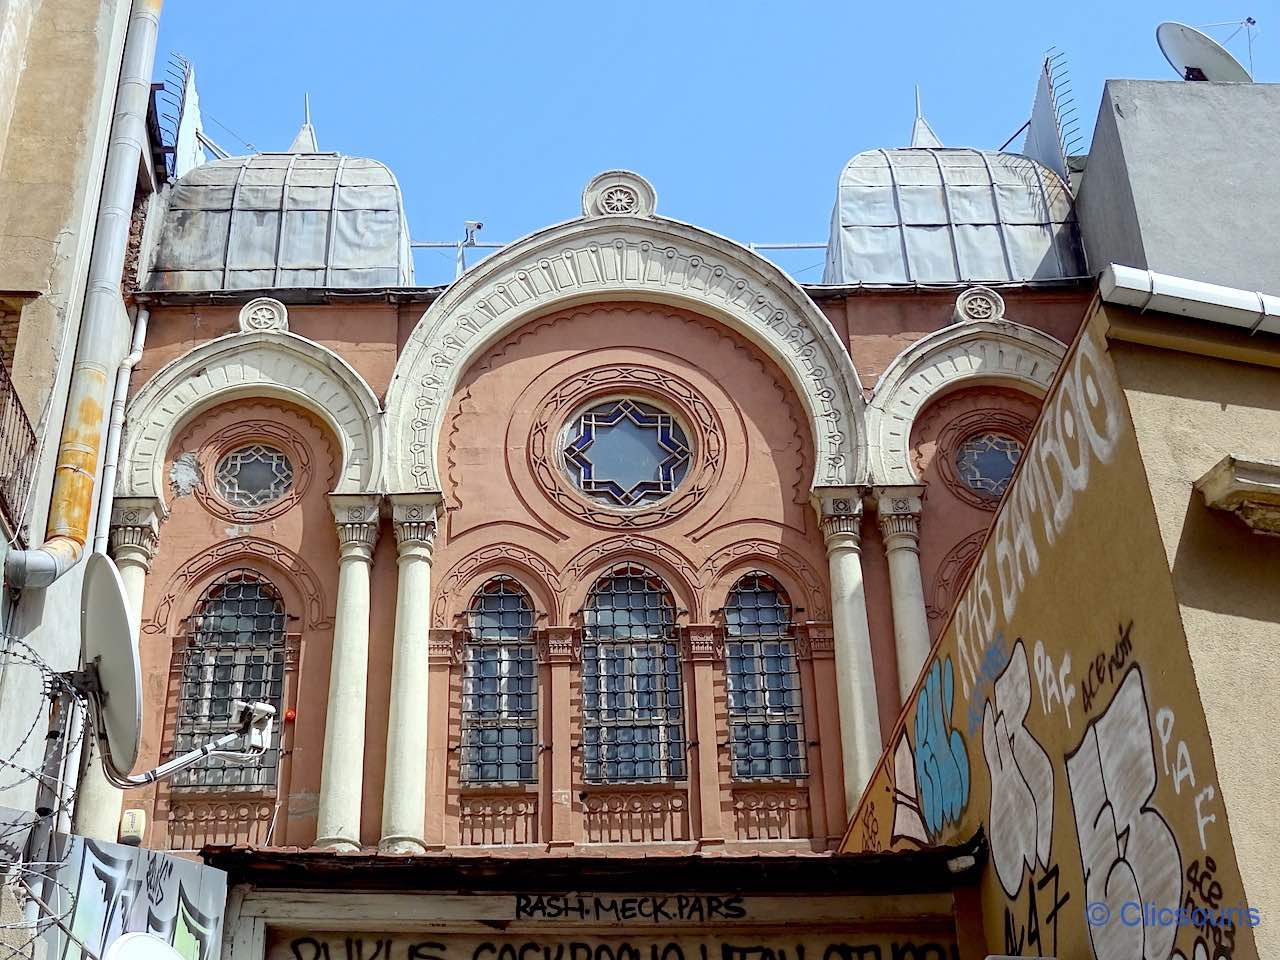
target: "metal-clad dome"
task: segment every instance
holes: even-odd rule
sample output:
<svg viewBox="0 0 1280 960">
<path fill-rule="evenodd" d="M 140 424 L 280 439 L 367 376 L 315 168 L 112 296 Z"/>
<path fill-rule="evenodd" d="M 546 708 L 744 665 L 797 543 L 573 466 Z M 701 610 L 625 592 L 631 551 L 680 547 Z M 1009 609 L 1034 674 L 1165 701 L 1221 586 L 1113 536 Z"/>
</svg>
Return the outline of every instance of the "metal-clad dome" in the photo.
<svg viewBox="0 0 1280 960">
<path fill-rule="evenodd" d="M 834 211 L 823 282 L 837 284 L 896 284 L 1026 280 L 1084 276 L 1086 268 L 1070 190 L 1052 170 L 1025 156 L 992 151 L 928 146 L 863 152 L 852 159 L 841 174 Z"/>
<path fill-rule="evenodd" d="M 413 279 L 408 230 L 400 190 L 392 171 L 377 161 L 328 153 L 265 153 L 216 160 L 193 169 L 172 185 L 148 285 L 150 289 L 176 291 L 286 287 L 368 287 L 412 285 Z"/>
</svg>

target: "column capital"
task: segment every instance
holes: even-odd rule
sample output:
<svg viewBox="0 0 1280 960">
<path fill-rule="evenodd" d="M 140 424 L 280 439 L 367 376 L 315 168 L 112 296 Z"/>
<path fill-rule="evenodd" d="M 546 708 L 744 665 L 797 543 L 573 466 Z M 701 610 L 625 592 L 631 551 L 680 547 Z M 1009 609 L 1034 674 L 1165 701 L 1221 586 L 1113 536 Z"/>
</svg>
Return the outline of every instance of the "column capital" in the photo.
<svg viewBox="0 0 1280 960">
<path fill-rule="evenodd" d="M 389 494 L 388 499 L 390 504 L 394 532 L 400 557 L 424 556 L 430 559 L 436 532 L 437 513 L 442 502 L 442 494 L 438 492 L 421 492 L 408 494 Z"/>
<path fill-rule="evenodd" d="M 455 666 L 463 661 L 464 641 L 464 631 L 445 628 L 431 628 L 428 635 L 428 656 L 433 663 L 447 663 Z"/>
<path fill-rule="evenodd" d="M 140 497 L 136 498 L 115 498 L 112 504 L 109 537 L 112 556 L 118 564 L 132 564 L 148 570 L 158 547 L 159 525 L 167 518 L 168 512 L 158 497 Z"/>
<path fill-rule="evenodd" d="M 581 661 L 581 643 L 578 629 L 571 626 L 553 626 L 545 628 L 538 632 L 537 644 L 539 659 L 549 664 L 570 664 Z"/>
<path fill-rule="evenodd" d="M 877 504 L 878 520 L 886 550 L 904 549 L 919 550 L 919 525 L 924 488 L 917 485 L 876 486 L 873 491 Z"/>
<path fill-rule="evenodd" d="M 372 559 L 372 551 L 379 533 L 379 507 L 381 498 L 377 495 L 363 494 L 329 494 L 330 502 L 336 523 L 340 546 L 340 557 L 352 556 L 368 561 Z"/>
<path fill-rule="evenodd" d="M 865 488 L 858 486 L 827 486 L 814 488 L 811 497 L 828 552 L 834 549 L 858 549 L 860 545 L 860 534 Z"/>
<path fill-rule="evenodd" d="M 724 659 L 724 642 L 722 634 L 714 624 L 690 624 L 683 629 L 683 653 L 687 660 L 697 662 L 714 662 Z"/>
</svg>

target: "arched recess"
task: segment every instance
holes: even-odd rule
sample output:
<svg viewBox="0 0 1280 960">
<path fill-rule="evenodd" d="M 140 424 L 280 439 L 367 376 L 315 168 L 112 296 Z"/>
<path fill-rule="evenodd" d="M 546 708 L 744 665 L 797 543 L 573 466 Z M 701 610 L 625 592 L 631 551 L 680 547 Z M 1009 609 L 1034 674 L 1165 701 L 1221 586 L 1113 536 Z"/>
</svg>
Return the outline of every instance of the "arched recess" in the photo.
<svg viewBox="0 0 1280 960">
<path fill-rule="evenodd" d="M 1007 321 L 966 321 L 941 329 L 918 340 L 891 361 L 877 386 L 866 413 L 871 478 L 878 485 L 919 484 L 909 457 L 910 433 L 915 419 L 933 399 L 962 387 L 984 383 L 1011 386 L 1043 397 L 1066 351 L 1065 345 L 1052 336 L 1023 325 Z"/>
<path fill-rule="evenodd" d="M 380 408 L 376 395 L 359 374 L 335 353 L 303 337 L 284 331 L 257 331 L 227 335 L 198 346 L 155 373 L 128 406 L 117 496 L 165 499 L 163 469 L 167 452 L 178 430 L 193 417 L 215 405 L 243 397 L 281 399 L 308 410 L 328 425 L 341 444 L 342 462 L 335 493 L 377 492 L 382 485 L 384 448 Z"/>
<path fill-rule="evenodd" d="M 635 174 L 612 172 L 587 186 L 582 218 L 551 227 L 521 239 L 472 268 L 425 311 L 401 353 L 387 397 L 388 479 L 392 491 L 439 490 L 441 474 L 436 461 L 444 412 L 463 371 L 488 345 L 528 320 L 552 309 L 589 301 L 640 301 L 679 306 L 723 323 L 757 345 L 780 366 L 806 410 L 816 449 L 814 486 L 853 484 L 865 477 L 864 402 L 860 382 L 849 355 L 830 322 L 796 284 L 768 260 L 727 239 L 692 226 L 652 214 L 652 187 Z M 605 177 L 641 202 L 622 203 L 625 213 L 614 214 L 598 202 L 598 181 Z"/>
</svg>

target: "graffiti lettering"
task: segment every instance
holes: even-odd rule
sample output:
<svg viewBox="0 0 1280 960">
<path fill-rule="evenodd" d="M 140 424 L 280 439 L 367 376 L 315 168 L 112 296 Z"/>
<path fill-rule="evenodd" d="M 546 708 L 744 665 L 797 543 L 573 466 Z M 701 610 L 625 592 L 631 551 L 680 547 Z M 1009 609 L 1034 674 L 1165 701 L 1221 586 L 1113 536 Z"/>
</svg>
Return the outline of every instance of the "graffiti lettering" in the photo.
<svg viewBox="0 0 1280 960">
<path fill-rule="evenodd" d="M 969 736 L 974 736 L 981 728 L 984 704 L 986 700 L 985 692 L 988 686 L 994 685 L 995 680 L 1002 673 L 1010 655 L 1002 634 L 997 633 L 985 650 L 975 681 L 975 687 L 969 703 L 967 712 Z"/>
<path fill-rule="evenodd" d="M 1086 666 L 1084 674 L 1080 682 L 1082 705 L 1086 714 L 1091 712 L 1095 698 L 1104 686 L 1110 686 L 1116 676 L 1122 671 L 1132 652 L 1132 635 L 1133 621 L 1118 627 L 1119 637 L 1113 649 L 1109 652 L 1101 652 Z"/>
<path fill-rule="evenodd" d="M 1194 790 L 1197 784 L 1189 748 L 1185 740 L 1178 740 L 1174 749 L 1174 759 L 1171 766 L 1169 748 L 1173 740 L 1173 731 L 1176 720 L 1174 712 L 1170 707 L 1162 707 L 1156 714 L 1156 727 L 1161 745 L 1162 770 L 1166 777 L 1172 776 L 1175 794 L 1181 795 L 1182 784 L 1187 781 Z M 1204 813 L 1203 806 L 1214 799 L 1216 792 L 1213 784 L 1208 784 L 1196 796 L 1194 802 L 1200 843 L 1202 851 L 1206 850 L 1205 827 L 1210 823 L 1216 822 L 1216 813 Z"/>
<path fill-rule="evenodd" d="M 1060 895 L 1059 884 L 1059 868 L 1055 863 L 1032 885 L 1028 883 L 1025 919 L 1020 920 L 1007 905 L 1005 909 L 1005 954 L 1028 956 L 1026 951 L 1034 947 L 1036 956 L 1057 957 L 1057 922 L 1063 906 L 1071 900 L 1070 892 Z M 1039 904 L 1047 904 L 1048 910 L 1043 909 Z M 1041 919 L 1043 912 L 1043 927 Z"/>
<path fill-rule="evenodd" d="M 1053 768 L 1047 754 L 1024 726 L 1031 699 L 1030 679 L 1025 648 L 1020 639 L 1015 645 L 1007 667 L 995 683 L 992 700 L 985 707 L 983 723 L 983 746 L 991 781 L 990 823 L 1002 825 L 990 837 L 992 859 L 1003 888 L 1010 898 L 1016 897 L 1022 886 L 1024 867 L 1048 866 L 1052 835 L 1053 803 Z"/>
<path fill-rule="evenodd" d="M 1046 715 L 1052 713 L 1055 702 L 1062 705 L 1069 730 L 1071 726 L 1070 704 L 1075 700 L 1076 691 L 1069 681 L 1072 663 L 1070 651 L 1064 653 L 1060 666 L 1055 669 L 1052 656 L 1046 652 L 1042 641 L 1037 639 L 1034 649 L 1034 669 L 1040 694 L 1042 712 Z"/>
<path fill-rule="evenodd" d="M 1080 744 L 1066 759 L 1067 778 L 1074 810 L 1087 901 L 1104 903 L 1115 917 L 1127 901 L 1176 904 L 1181 890 L 1181 861 L 1175 838 L 1166 820 L 1150 802 L 1156 788 L 1156 772 L 1149 714 L 1141 670 L 1136 665 L 1130 668 L 1105 713 L 1089 725 Z M 1088 927 L 1097 960 L 1166 960 L 1172 949 L 1176 927 L 1147 927 L 1113 923 Z"/>
<path fill-rule="evenodd" d="M 164 901 L 166 885 L 174 871 L 174 863 L 172 859 L 158 854 L 149 854 L 148 859 L 145 884 L 148 901 L 153 906 Z"/>
<path fill-rule="evenodd" d="M 309 936 L 292 939 L 287 946 L 293 960 L 330 960 L 381 957 L 391 960 L 820 960 L 959 960 L 956 945 L 933 941 L 847 942 L 720 942 L 693 940 L 682 942 L 674 940 L 640 941 L 624 939 L 558 940 L 487 940 L 479 942 L 466 938 L 443 942 L 387 938 L 334 937 L 328 940 Z"/>
<path fill-rule="evenodd" d="M 1216 913 L 1223 905 L 1223 889 L 1221 883 L 1215 879 L 1217 864 L 1212 857 L 1206 856 L 1203 861 L 1195 860 L 1187 869 L 1185 878 L 1188 886 L 1182 905 L 1193 919 L 1199 917 L 1201 922 L 1195 924 L 1206 943 L 1206 950 L 1212 944 L 1212 950 L 1208 951 L 1214 960 L 1229 959 L 1234 956 L 1236 925 L 1229 919 L 1217 918 L 1220 922 L 1210 923 L 1205 915 Z M 1194 912 L 1197 907 L 1204 911 L 1198 914 Z"/>
<path fill-rule="evenodd" d="M 926 677 L 924 688 L 917 700 L 915 765 L 924 822 L 931 836 L 937 837 L 944 825 L 958 821 L 967 803 L 970 776 L 968 755 L 962 735 L 952 727 L 954 692 L 953 664 L 950 657 L 933 662 Z"/>
</svg>

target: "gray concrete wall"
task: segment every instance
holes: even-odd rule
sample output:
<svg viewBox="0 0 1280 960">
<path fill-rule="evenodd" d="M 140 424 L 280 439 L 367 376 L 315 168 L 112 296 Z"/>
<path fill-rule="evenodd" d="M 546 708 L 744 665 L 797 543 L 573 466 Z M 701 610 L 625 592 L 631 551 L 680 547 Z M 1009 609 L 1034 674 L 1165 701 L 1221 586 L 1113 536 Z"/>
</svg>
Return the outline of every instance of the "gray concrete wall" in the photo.
<svg viewBox="0 0 1280 960">
<path fill-rule="evenodd" d="M 1280 133 L 1280 85 L 1165 81 L 1113 80 L 1106 83 L 1094 138 L 1080 190 L 1078 209 L 1090 270 L 1096 274 L 1110 261 L 1227 286 L 1280 294 Z"/>
</svg>

